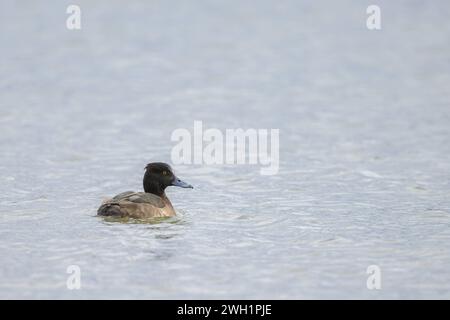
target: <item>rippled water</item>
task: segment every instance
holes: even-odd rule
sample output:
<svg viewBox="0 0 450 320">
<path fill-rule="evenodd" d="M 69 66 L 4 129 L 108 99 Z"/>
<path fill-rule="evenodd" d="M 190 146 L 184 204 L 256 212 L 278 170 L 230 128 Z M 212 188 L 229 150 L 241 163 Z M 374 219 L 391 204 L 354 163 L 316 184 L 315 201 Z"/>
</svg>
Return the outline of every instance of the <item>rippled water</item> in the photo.
<svg viewBox="0 0 450 320">
<path fill-rule="evenodd" d="M 0 3 L 0 256 L 0 298 L 450 298 L 450 6 L 448 1 L 377 1 L 382 10 L 382 31 L 368 31 L 365 24 L 367 4 L 357 1 L 156 1 L 78 1 L 82 10 L 82 31 L 68 31 L 65 27 L 65 1 L 7 1 Z M 170 161 L 171 133 L 176 128 L 192 129 L 194 120 L 201 120 L 207 128 L 280 128 L 280 172 L 274 176 L 260 176 L 258 166 L 174 166 L 179 176 L 195 186 L 195 190 L 173 189 L 167 191 L 180 216 L 155 223 L 111 222 L 94 216 L 102 199 L 126 190 L 140 190 L 144 164 L 153 161 Z M 367 290 L 367 266 L 379 265 L 382 276 L 382 290 Z M 68 265 L 81 267 L 81 290 L 66 289 Z"/>
</svg>

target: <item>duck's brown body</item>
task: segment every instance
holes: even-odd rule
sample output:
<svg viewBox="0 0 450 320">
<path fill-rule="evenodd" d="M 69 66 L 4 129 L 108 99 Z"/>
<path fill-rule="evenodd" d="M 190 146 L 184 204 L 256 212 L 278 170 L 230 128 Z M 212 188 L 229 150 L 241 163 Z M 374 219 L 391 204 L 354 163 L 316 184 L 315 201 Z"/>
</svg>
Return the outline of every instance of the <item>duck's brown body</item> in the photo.
<svg viewBox="0 0 450 320">
<path fill-rule="evenodd" d="M 164 193 L 162 197 L 149 193 L 128 191 L 120 194 L 111 199 L 105 201 L 98 210 L 98 215 L 104 216 L 127 217 L 139 219 L 143 219 L 157 217 L 168 217 L 177 215 L 170 201 Z"/>
</svg>

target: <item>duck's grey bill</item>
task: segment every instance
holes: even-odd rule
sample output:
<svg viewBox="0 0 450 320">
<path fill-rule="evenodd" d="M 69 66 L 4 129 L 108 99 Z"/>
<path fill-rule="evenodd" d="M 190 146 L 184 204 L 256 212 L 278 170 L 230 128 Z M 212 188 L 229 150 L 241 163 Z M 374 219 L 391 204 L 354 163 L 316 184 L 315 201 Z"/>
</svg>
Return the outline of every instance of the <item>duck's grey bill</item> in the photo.
<svg viewBox="0 0 450 320">
<path fill-rule="evenodd" d="M 178 178 L 175 178 L 174 183 L 173 181 L 172 185 L 175 186 L 183 188 L 193 188 L 193 186 L 183 181 Z"/>
</svg>

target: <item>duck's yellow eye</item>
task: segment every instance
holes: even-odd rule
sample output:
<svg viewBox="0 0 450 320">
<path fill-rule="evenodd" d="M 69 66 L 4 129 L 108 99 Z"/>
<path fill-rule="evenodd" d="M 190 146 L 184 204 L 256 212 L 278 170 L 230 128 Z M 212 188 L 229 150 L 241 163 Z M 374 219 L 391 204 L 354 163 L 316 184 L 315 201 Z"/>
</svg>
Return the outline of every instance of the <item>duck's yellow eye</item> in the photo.
<svg viewBox="0 0 450 320">
<path fill-rule="evenodd" d="M 163 175 L 167 175 L 167 171 L 164 170 L 162 173 Z"/>
</svg>

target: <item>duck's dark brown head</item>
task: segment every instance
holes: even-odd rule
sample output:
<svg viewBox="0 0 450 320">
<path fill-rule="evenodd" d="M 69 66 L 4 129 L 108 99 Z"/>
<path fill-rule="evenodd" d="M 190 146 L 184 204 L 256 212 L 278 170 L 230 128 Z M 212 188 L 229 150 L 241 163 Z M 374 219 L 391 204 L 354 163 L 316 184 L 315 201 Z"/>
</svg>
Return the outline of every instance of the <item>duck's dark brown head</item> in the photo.
<svg viewBox="0 0 450 320">
<path fill-rule="evenodd" d="M 155 163 L 150 163 L 146 166 L 146 170 L 143 181 L 144 191 L 147 193 L 152 193 L 162 197 L 167 186 L 175 186 L 185 188 L 193 188 L 189 183 L 184 182 L 175 176 L 171 168 L 168 164 L 159 162 L 153 162 Z"/>
</svg>

